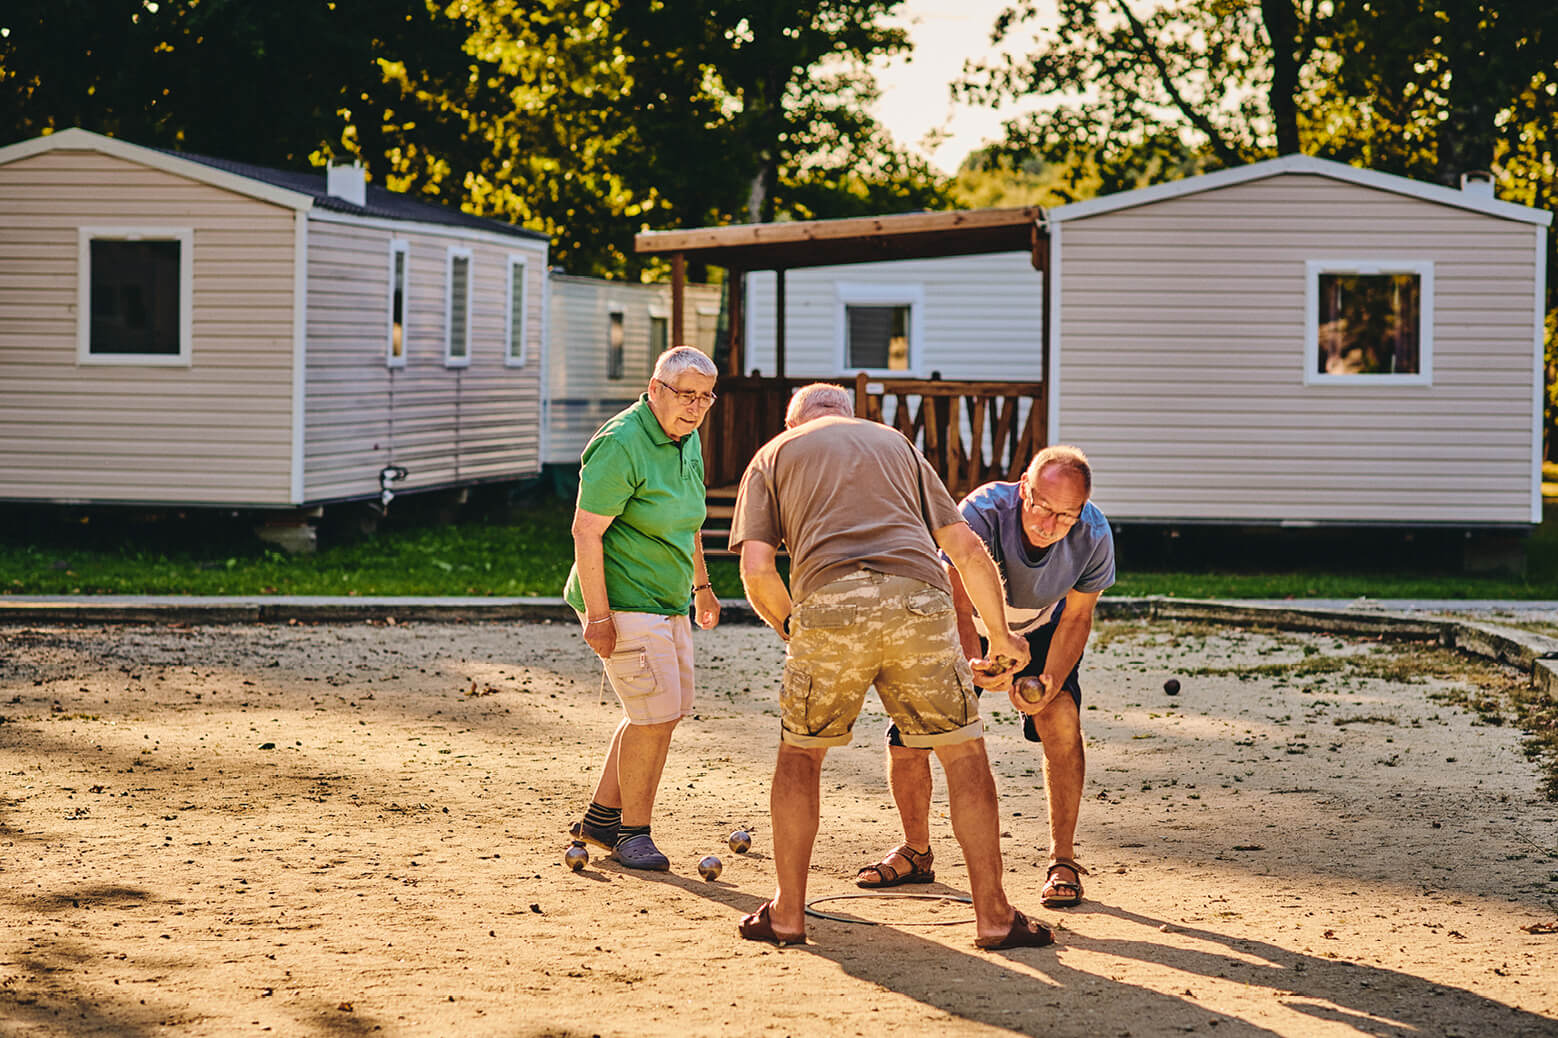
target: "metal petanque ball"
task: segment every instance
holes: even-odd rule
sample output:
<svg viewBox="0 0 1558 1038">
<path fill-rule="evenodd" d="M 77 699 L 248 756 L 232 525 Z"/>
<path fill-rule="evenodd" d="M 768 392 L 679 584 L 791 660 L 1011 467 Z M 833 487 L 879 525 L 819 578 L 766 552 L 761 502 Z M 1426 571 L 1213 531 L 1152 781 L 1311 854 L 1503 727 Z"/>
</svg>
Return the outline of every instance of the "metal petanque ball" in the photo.
<svg viewBox="0 0 1558 1038">
<path fill-rule="evenodd" d="M 711 881 L 717 879 L 722 871 L 722 861 L 716 856 L 710 855 L 705 857 L 699 862 L 698 869 L 701 876 L 706 880 Z"/>
<path fill-rule="evenodd" d="M 750 833 L 739 829 L 731 833 L 728 843 L 732 851 L 739 854 L 746 853 L 750 848 L 752 842 Z"/>
<path fill-rule="evenodd" d="M 1043 684 L 1038 678 L 1029 676 L 1016 679 L 1014 687 L 1019 696 L 1027 702 L 1036 703 L 1042 699 L 1044 690 Z"/>
<path fill-rule="evenodd" d="M 589 853 L 584 843 L 580 841 L 574 841 L 564 853 L 564 861 L 572 871 L 578 872 L 585 868 L 589 861 Z"/>
<path fill-rule="evenodd" d="M 1178 679 L 1174 678 L 1169 678 L 1164 683 L 1163 688 L 1166 694 L 1173 696 L 1180 693 L 1181 685 Z"/>
</svg>

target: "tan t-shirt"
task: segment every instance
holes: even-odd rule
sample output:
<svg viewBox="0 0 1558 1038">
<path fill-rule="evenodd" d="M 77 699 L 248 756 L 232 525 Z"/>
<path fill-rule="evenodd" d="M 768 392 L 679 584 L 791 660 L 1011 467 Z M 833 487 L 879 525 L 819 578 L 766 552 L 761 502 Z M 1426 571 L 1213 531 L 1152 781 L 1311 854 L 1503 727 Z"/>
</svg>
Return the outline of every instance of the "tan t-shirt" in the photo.
<svg viewBox="0 0 1558 1038">
<path fill-rule="evenodd" d="M 772 439 L 760 449 L 742 475 L 729 540 L 733 552 L 746 539 L 787 546 L 791 557 L 790 590 L 797 603 L 817 588 L 859 569 L 912 577 L 950 592 L 932 531 L 964 521 L 944 484 L 916 448 L 896 429 L 863 419 L 829 416 L 807 422 Z"/>
</svg>

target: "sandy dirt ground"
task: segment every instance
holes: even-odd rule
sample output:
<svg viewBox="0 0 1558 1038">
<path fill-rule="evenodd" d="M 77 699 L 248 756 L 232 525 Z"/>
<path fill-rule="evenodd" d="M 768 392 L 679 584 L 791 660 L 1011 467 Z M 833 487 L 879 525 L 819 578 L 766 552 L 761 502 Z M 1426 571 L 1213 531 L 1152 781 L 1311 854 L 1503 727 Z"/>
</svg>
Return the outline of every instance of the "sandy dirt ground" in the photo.
<svg viewBox="0 0 1558 1038">
<path fill-rule="evenodd" d="M 632 874 L 599 857 L 577 875 L 562 864 L 566 827 L 581 811 L 618 712 L 573 624 L 0 628 L 0 1035 L 997 1035 L 1558 1035 L 1558 816 L 1515 732 L 1435 698 L 1450 682 L 1508 680 L 1433 649 L 1302 635 L 1112 621 L 1099 627 L 1083 671 L 1090 776 L 1080 832 L 1088 901 L 1076 910 L 1039 909 L 1046 841 L 1040 758 L 1006 707 L 991 713 L 989 747 L 1001 794 L 1007 888 L 1013 901 L 1057 928 L 1057 946 L 998 954 L 975 950 L 966 882 L 937 776 L 935 842 L 938 900 L 819 900 L 809 946 L 780 949 L 739 940 L 735 923 L 773 891 L 766 792 L 776 743 L 780 642 L 764 628 L 729 626 L 699 636 L 701 705 L 677 731 L 656 814 L 656 839 L 674 862 L 670 874 Z M 853 871 L 899 839 L 880 757 L 881 715 L 873 696 L 851 746 L 829 754 L 810 898 L 853 896 Z M 752 852 L 734 855 L 724 840 L 738 826 L 754 832 Z M 718 881 L 701 880 L 695 863 L 711 852 L 725 859 Z"/>
</svg>

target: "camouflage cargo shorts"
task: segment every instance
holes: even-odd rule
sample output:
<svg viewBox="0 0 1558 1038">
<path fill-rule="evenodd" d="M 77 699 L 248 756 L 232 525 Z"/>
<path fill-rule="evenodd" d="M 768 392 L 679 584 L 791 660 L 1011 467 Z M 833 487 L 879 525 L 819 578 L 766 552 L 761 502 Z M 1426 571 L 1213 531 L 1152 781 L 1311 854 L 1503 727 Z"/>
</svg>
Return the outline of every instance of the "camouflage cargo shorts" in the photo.
<svg viewBox="0 0 1558 1038">
<path fill-rule="evenodd" d="M 980 738 L 982 729 L 972 675 L 958 643 L 950 594 L 916 579 L 863 570 L 824 585 L 794 608 L 781 694 L 782 741 L 801 747 L 828 747 L 848 744 L 868 688 L 873 685 L 907 746 L 926 748 Z"/>
</svg>

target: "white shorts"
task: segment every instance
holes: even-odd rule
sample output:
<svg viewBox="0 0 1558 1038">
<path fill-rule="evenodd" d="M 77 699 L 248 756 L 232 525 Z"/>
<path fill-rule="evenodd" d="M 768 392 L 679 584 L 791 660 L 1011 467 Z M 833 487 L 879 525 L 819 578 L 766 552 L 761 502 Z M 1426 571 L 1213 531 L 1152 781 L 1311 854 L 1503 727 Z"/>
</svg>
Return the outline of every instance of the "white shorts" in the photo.
<svg viewBox="0 0 1558 1038">
<path fill-rule="evenodd" d="M 676 720 L 691 712 L 694 699 L 694 677 L 692 629 L 690 618 L 685 615 L 670 616 L 637 612 L 613 612 L 618 641 L 611 657 L 604 661 L 605 670 L 631 724 L 640 725 L 660 724 Z"/>
</svg>

